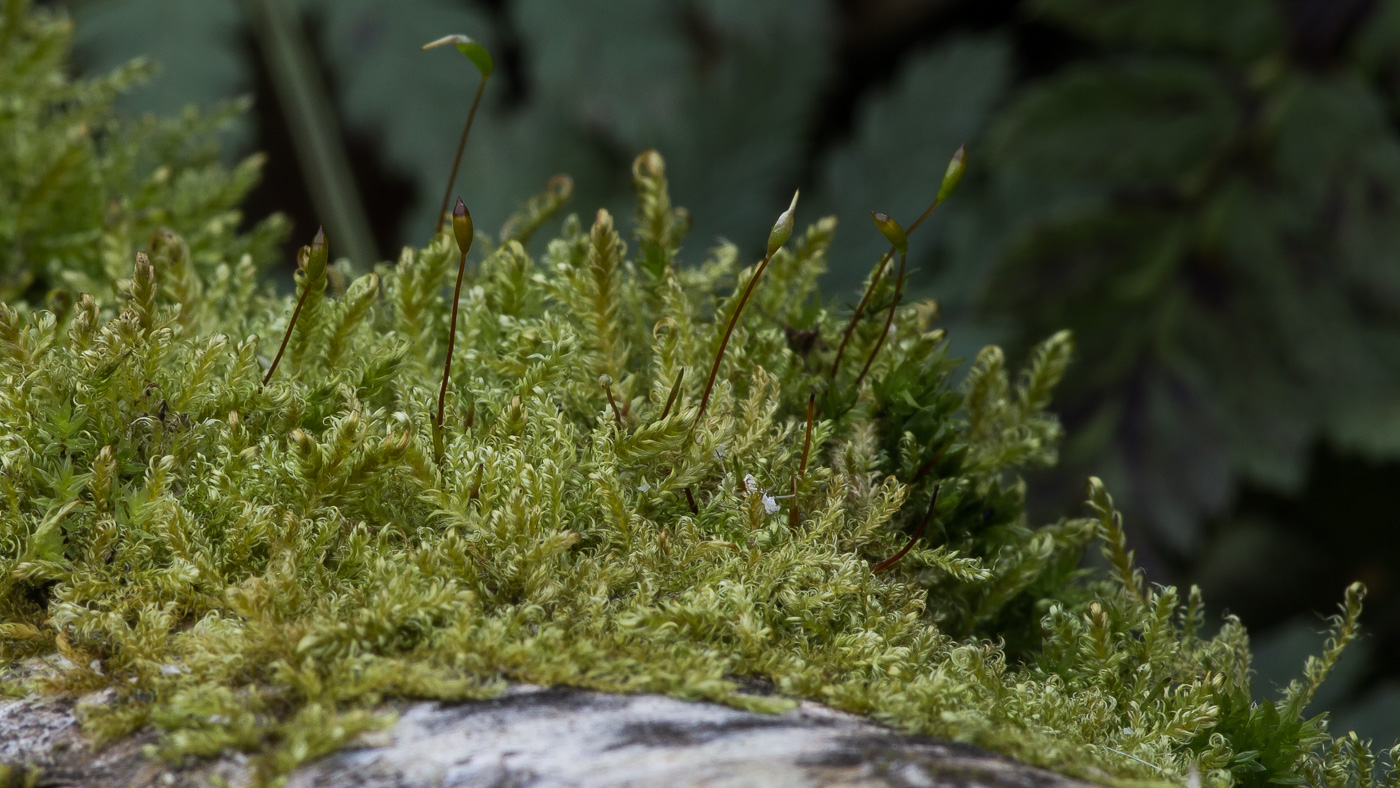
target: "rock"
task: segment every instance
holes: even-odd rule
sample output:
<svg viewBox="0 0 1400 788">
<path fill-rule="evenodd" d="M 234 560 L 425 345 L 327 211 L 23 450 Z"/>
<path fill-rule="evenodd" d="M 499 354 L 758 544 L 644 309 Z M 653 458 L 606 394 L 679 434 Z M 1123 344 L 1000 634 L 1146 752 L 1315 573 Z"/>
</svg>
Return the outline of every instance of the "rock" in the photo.
<svg viewBox="0 0 1400 788">
<path fill-rule="evenodd" d="M 844 786 L 958 786 L 1052 788 L 1089 785 L 968 746 L 899 734 L 870 721 L 807 702 L 781 715 L 767 715 L 655 695 L 622 696 L 574 689 L 516 686 L 496 700 L 456 704 L 422 703 L 402 704 L 396 725 L 364 742 L 368 746 L 344 750 L 302 767 L 290 777 L 288 788 L 391 788 L 494 786 Z M 51 699 L 0 700 L 0 763 L 37 766 L 42 771 L 41 785 L 128 786 L 206 785 L 216 777 L 235 785 L 247 784 L 246 759 L 238 754 L 177 769 L 145 758 L 140 750 L 154 735 L 145 732 L 97 753 L 83 740 L 73 716 L 73 702 Z"/>
</svg>

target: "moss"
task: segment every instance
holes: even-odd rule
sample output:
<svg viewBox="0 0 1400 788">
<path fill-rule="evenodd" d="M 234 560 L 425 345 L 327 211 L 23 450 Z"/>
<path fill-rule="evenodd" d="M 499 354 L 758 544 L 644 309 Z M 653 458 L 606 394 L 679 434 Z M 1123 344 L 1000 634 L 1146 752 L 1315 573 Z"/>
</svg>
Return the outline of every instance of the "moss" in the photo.
<svg viewBox="0 0 1400 788">
<path fill-rule="evenodd" d="M 1199 593 L 1145 585 L 1106 490 L 1090 482 L 1091 517 L 1035 526 L 1024 518 L 1022 468 L 1053 463 L 1060 431 L 1047 406 L 1072 352 L 1067 333 L 1046 340 L 1013 379 L 1000 350 L 988 347 L 959 378 L 930 303 L 901 306 L 883 331 L 894 285 L 879 282 L 846 350 L 851 362 L 833 372 L 834 342 L 848 322 L 816 292 L 836 223 L 823 218 L 773 251 L 764 275 L 723 244 L 693 267 L 676 264 L 689 217 L 670 205 L 661 157 L 648 151 L 633 169 L 640 200 L 633 244 L 604 210 L 588 226 L 572 215 L 539 254 L 520 243 L 564 203 L 558 182 L 495 240 L 478 234 L 456 326 L 448 327 L 458 245 L 448 234 L 340 287 L 317 262 L 288 297 L 260 285 L 246 255 L 190 265 L 174 232 L 132 261 L 131 277 L 76 297 L 69 313 L 0 308 L 0 652 L 6 660 L 49 659 L 53 669 L 27 689 L 70 694 L 108 687 L 119 702 L 80 709 L 87 730 L 108 739 L 151 724 L 162 734 L 150 754 L 170 760 L 243 749 L 265 782 L 391 721 L 378 710 L 387 698 L 489 698 L 511 681 L 665 693 L 771 711 L 808 697 L 915 732 L 984 745 L 1064 772 L 1113 782 L 1201 780 L 1213 784 L 1365 776 L 1370 749 L 1326 735 L 1324 719 L 1302 711 L 1355 629 L 1362 590 L 1351 588 L 1331 646 L 1277 704 L 1250 702 L 1248 637 L 1236 619 L 1205 635 Z M 457 333 L 439 458 L 433 442 L 438 387 L 451 328 Z M 1113 574 L 1102 579 L 1077 569 L 1085 546 L 1100 541 Z M 291 329 L 294 349 L 264 386 L 273 348 Z M 926 515 L 912 550 L 885 572 L 872 571 L 900 550 Z M 317 305 L 288 320 L 310 287 Z M 772 684 L 773 695 L 744 692 L 755 680 Z M 719 356 L 715 387 L 704 378 Z"/>
<path fill-rule="evenodd" d="M 0 115 L 0 137 L 8 141 L 0 156 L 0 301 L 38 303 L 63 316 L 72 308 L 75 293 L 108 291 L 114 281 L 130 274 L 134 252 L 145 249 L 169 263 L 165 287 L 187 292 L 222 259 L 236 260 L 246 253 L 257 263 L 268 263 L 273 246 L 285 235 L 287 221 L 278 215 L 265 220 L 246 233 L 235 231 L 242 219 L 237 207 L 256 182 L 264 157 L 252 156 L 229 171 L 220 164 L 216 132 L 246 105 L 236 103 L 203 115 L 192 108 L 176 118 L 122 119 L 111 112 L 116 98 L 151 74 L 151 65 L 139 61 L 97 78 L 76 81 L 66 74 L 72 31 L 69 21 L 48 11 L 31 9 L 27 0 L 6 0 L 0 12 L 0 93 L 6 100 Z"/>
</svg>

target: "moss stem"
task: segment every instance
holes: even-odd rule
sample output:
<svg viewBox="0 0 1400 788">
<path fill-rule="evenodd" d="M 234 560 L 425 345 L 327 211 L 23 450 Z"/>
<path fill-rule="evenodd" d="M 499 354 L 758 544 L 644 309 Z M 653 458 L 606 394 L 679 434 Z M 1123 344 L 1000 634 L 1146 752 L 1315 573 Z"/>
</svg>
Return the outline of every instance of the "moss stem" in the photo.
<svg viewBox="0 0 1400 788">
<path fill-rule="evenodd" d="M 863 316 L 876 287 L 879 283 L 887 265 L 897 250 L 892 246 L 878 262 L 875 272 L 861 299 L 858 303 L 846 327 L 829 372 L 829 379 L 834 381 L 838 373 L 844 353 L 856 327 Z M 944 198 L 940 196 L 905 230 L 906 236 L 911 235 L 923 223 L 942 202 Z"/>
<path fill-rule="evenodd" d="M 437 217 L 433 233 L 435 237 L 441 232 L 460 164 L 471 129 L 489 77 L 483 77 L 476 93 L 456 152 L 446 188 Z"/>
<path fill-rule="evenodd" d="M 935 511 L 941 484 L 934 487 L 932 497 L 927 511 L 908 542 L 898 553 L 875 566 L 871 572 L 877 574 L 892 566 L 903 558 L 913 547 L 922 536 Z"/>
<path fill-rule="evenodd" d="M 664 420 L 668 415 L 672 406 L 678 397 L 685 372 L 685 368 L 683 366 L 678 372 L 677 376 L 658 421 Z"/>
<path fill-rule="evenodd" d="M 275 372 L 285 351 L 297 320 L 310 290 L 309 286 L 304 286 L 301 294 L 296 304 L 278 351 L 262 382 L 262 386 L 266 386 Z"/>
<path fill-rule="evenodd" d="M 615 423 L 620 433 L 623 429 L 623 416 L 616 403 L 611 387 L 611 378 L 602 384 L 609 404 L 615 418 Z"/>
<path fill-rule="evenodd" d="M 790 528 L 796 528 L 800 517 L 797 497 L 797 485 L 800 478 L 804 477 L 809 455 L 815 412 L 815 391 L 811 391 L 809 395 L 804 441 L 799 468 L 792 478 L 790 491 L 792 499 L 790 506 L 789 524 Z"/>
<path fill-rule="evenodd" d="M 742 312 L 758 282 L 776 252 L 776 248 L 767 253 L 757 268 L 743 292 L 739 302 L 726 328 L 706 383 L 701 402 L 694 423 L 698 425 L 705 412 L 722 359 L 735 327 Z"/>
<path fill-rule="evenodd" d="M 896 278 L 894 294 L 885 323 L 878 337 L 874 346 L 854 384 L 854 389 L 858 391 L 863 380 L 868 373 L 875 359 L 887 338 L 891 328 L 895 314 L 901 298 L 904 281 L 906 262 L 906 255 L 901 254 L 899 267 Z"/>
<path fill-rule="evenodd" d="M 438 399 L 438 406 L 436 418 L 437 430 L 441 430 L 444 422 L 445 402 L 445 397 L 450 377 L 450 373 L 455 347 L 455 337 L 458 319 L 458 305 L 466 264 L 467 250 L 463 248 L 461 252 L 452 305 L 448 337 L 449 336 L 443 376 Z"/>
<path fill-rule="evenodd" d="M 443 432 L 445 412 L 445 397 L 450 378 L 450 372 L 455 349 L 455 343 L 461 287 L 465 272 L 467 255 L 474 241 L 474 225 L 469 212 L 459 197 L 453 211 L 453 234 L 460 252 L 459 268 L 454 289 L 448 335 L 448 343 L 443 376 L 438 399 L 438 405 L 433 435 L 436 461 L 441 463 L 443 456 Z"/>
</svg>

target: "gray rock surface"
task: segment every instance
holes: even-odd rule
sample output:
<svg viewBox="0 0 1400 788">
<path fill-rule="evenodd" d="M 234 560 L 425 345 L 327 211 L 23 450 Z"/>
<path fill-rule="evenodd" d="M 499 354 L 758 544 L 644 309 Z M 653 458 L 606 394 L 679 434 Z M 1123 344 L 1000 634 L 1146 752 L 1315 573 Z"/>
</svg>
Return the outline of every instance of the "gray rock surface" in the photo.
<svg viewBox="0 0 1400 788">
<path fill-rule="evenodd" d="M 395 726 L 366 740 L 363 747 L 342 751 L 301 768 L 290 779 L 288 788 L 431 788 L 530 786 L 771 786 L 977 786 L 981 788 L 1052 788 L 1088 785 L 971 747 L 902 735 L 864 719 L 808 702 L 782 715 L 763 715 L 708 703 L 687 702 L 656 695 L 621 696 L 582 690 L 519 686 L 496 700 L 457 704 L 403 703 Z M 0 700 L 0 763 L 37 766 L 42 774 L 40 785 L 125 786 L 207 785 L 216 776 L 235 786 L 247 783 L 244 759 L 238 755 L 177 768 L 143 758 L 141 748 L 153 735 L 146 732 L 96 753 L 83 739 L 72 714 L 73 703 L 54 699 Z"/>
</svg>

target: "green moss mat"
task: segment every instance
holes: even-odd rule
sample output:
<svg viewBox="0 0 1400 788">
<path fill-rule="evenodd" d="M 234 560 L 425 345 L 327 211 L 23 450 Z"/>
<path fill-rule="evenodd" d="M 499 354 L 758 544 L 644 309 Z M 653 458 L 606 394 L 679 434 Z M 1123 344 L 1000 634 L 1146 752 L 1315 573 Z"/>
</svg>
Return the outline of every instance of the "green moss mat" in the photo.
<svg viewBox="0 0 1400 788">
<path fill-rule="evenodd" d="M 847 320 L 815 288 L 836 223 L 821 219 L 776 252 L 740 315 L 741 294 L 759 271 L 726 244 L 692 267 L 675 264 L 687 217 L 670 206 L 661 157 L 647 152 L 633 168 L 640 202 L 630 244 L 601 210 L 588 228 L 572 215 L 539 255 L 523 245 L 568 196 L 562 181 L 509 222 L 500 242 L 481 234 L 464 284 L 442 430 L 435 423 L 459 248 L 449 235 L 356 279 L 346 264 L 327 268 L 324 246 L 305 249 L 295 297 L 278 297 L 259 282 L 252 259 L 194 253 L 178 233 L 157 232 L 127 279 L 35 309 L 20 300 L 0 313 L 0 653 L 8 661 L 58 653 L 57 674 L 12 692 L 114 690 L 118 703 L 79 710 L 94 736 L 113 738 L 150 723 L 163 733 L 152 755 L 171 759 L 244 749 L 264 782 L 390 721 L 374 709 L 387 698 L 481 698 L 514 681 L 666 693 L 770 710 L 810 697 L 908 730 L 982 744 L 1036 764 L 1095 779 L 1264 783 L 1269 780 L 1370 784 L 1369 751 L 1302 712 L 1356 626 L 1362 590 L 1351 589 L 1332 643 L 1275 705 L 1250 702 L 1247 635 L 1236 620 L 1205 637 L 1199 593 L 1149 588 L 1135 571 L 1108 493 L 1091 481 L 1091 517 L 1036 527 L 1025 521 L 1019 468 L 1053 462 L 1060 427 L 1046 409 L 1072 352 L 1068 334 L 1046 340 L 1014 379 L 993 347 L 956 376 L 931 304 L 900 306 L 885 330 L 895 290 L 888 274 L 878 282 L 833 380 L 830 372 Z M 1115 577 L 1098 581 L 1077 568 L 1085 546 L 1100 539 Z M 276 373 L 261 382 L 297 302 L 301 305 Z M 752 678 L 773 683 L 776 698 L 741 693 Z M 914 531 L 914 549 L 891 565 Z M 705 376 L 721 357 L 712 391 Z"/>
</svg>

